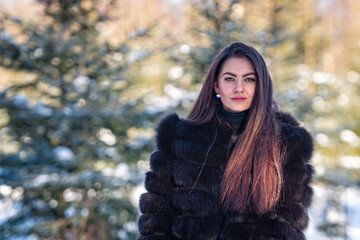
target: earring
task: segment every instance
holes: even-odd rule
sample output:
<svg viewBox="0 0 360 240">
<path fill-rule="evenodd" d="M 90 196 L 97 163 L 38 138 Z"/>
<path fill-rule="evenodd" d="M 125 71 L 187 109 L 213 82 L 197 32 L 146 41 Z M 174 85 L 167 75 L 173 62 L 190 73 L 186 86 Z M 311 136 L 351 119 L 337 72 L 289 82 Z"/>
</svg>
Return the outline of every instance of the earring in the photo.
<svg viewBox="0 0 360 240">
<path fill-rule="evenodd" d="M 216 98 L 220 99 L 220 94 L 218 92 L 216 95 Z"/>
</svg>

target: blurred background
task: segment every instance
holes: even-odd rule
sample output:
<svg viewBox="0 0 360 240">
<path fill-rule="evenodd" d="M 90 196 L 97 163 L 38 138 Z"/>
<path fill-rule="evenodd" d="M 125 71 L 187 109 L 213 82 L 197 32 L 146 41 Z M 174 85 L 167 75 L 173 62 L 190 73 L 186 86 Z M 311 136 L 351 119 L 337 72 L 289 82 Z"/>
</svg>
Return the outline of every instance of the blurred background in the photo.
<svg viewBox="0 0 360 240">
<path fill-rule="evenodd" d="M 308 239 L 360 239 L 360 113 L 359 109 L 360 95 L 360 0 L 97 0 L 0 0 L 0 239 L 89 239 L 137 239 L 138 197 L 143 191 L 144 173 L 149 170 L 149 156 L 154 148 L 154 127 L 159 119 L 166 114 L 175 111 L 185 117 L 196 97 L 207 69 L 216 53 L 231 42 L 241 41 L 255 47 L 263 55 L 272 75 L 275 87 L 275 97 L 281 109 L 294 114 L 313 135 L 316 145 L 313 161 L 316 171 L 314 202 L 310 211 L 311 223 L 306 233 Z"/>
</svg>

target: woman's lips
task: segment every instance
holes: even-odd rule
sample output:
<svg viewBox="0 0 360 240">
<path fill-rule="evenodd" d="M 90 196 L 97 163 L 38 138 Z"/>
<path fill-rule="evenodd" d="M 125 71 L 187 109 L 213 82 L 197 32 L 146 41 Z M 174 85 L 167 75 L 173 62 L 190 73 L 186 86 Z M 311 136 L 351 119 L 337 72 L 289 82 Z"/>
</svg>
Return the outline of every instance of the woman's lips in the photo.
<svg viewBox="0 0 360 240">
<path fill-rule="evenodd" d="M 234 100 L 232 101 L 241 102 L 246 100 L 246 98 L 244 97 L 235 97 L 230 99 Z"/>
</svg>

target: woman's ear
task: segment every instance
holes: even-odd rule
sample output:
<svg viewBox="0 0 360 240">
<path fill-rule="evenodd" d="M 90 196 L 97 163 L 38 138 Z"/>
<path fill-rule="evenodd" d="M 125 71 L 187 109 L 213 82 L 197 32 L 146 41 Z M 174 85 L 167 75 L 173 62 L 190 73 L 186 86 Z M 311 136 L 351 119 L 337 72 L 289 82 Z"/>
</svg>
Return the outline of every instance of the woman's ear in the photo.
<svg viewBox="0 0 360 240">
<path fill-rule="evenodd" d="M 215 81 L 214 84 L 214 91 L 217 93 L 221 92 L 219 90 L 217 81 Z"/>
</svg>

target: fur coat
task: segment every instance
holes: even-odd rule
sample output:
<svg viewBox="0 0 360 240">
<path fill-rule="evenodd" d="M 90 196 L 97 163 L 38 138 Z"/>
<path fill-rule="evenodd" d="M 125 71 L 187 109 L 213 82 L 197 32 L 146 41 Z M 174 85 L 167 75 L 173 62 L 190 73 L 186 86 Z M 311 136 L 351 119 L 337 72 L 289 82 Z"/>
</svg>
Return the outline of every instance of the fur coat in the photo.
<svg viewBox="0 0 360 240">
<path fill-rule="evenodd" d="M 151 171 L 146 174 L 145 185 L 147 192 L 141 195 L 139 205 L 141 213 L 138 223 L 140 235 L 139 240 L 201 239 L 212 240 L 258 240 L 262 239 L 275 240 L 299 240 L 306 239 L 303 232 L 308 224 L 308 216 L 307 209 L 310 205 L 313 192 L 310 185 L 314 171 L 309 162 L 313 152 L 313 143 L 310 135 L 291 115 L 278 111 L 274 116 L 275 126 L 280 135 L 281 147 L 283 153 L 283 179 L 282 194 L 275 208 L 271 211 L 261 216 L 251 213 L 251 209 L 241 214 L 219 209 L 219 188 L 229 155 L 226 148 L 233 130 L 229 126 L 217 124 L 218 134 L 213 146 L 208 154 L 208 158 L 201 175 L 199 176 L 208 148 L 213 141 L 214 131 L 214 122 L 201 125 L 194 125 L 182 120 L 175 114 L 169 115 L 161 121 L 157 129 L 157 150 L 153 152 L 150 158 Z M 192 187 L 197 180 L 196 187 Z"/>
</svg>

